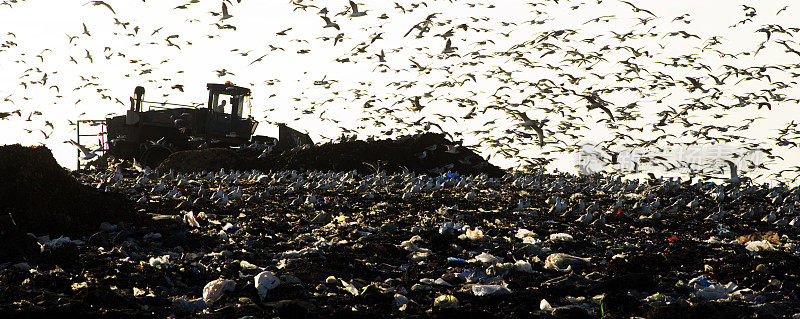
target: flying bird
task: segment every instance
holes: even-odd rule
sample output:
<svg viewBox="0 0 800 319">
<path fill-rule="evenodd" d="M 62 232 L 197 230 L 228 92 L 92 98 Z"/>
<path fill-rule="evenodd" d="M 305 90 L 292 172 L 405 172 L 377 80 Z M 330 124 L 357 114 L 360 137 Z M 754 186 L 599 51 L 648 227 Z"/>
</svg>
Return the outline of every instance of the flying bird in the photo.
<svg viewBox="0 0 800 319">
<path fill-rule="evenodd" d="M 353 11 L 350 16 L 353 17 L 365 16 L 367 10 L 363 11 L 358 11 L 358 8 L 356 3 L 351 0 L 349 3 L 352 10 Z"/>
<path fill-rule="evenodd" d="M 103 1 L 90 1 L 83 5 L 90 4 L 91 4 L 95 6 L 100 6 L 100 5 L 104 6 L 110 10 L 115 16 L 116 14 L 116 13 L 112 7 L 107 3 Z"/>
<path fill-rule="evenodd" d="M 540 147 L 545 145 L 544 138 L 544 134 L 543 127 L 547 120 L 543 120 L 539 121 L 537 120 L 533 120 L 528 117 L 526 113 L 522 112 L 518 112 L 518 116 L 523 120 L 522 126 L 526 128 L 532 128 L 537 134 Z"/>
<path fill-rule="evenodd" d="M 83 34 L 86 34 L 87 36 L 91 36 L 91 35 L 88 30 L 84 22 L 83 25 Z"/>
<path fill-rule="evenodd" d="M 446 42 L 445 47 L 442 52 L 444 54 L 454 53 L 457 48 L 452 46 L 451 39 L 448 38 Z"/>
<path fill-rule="evenodd" d="M 607 113 L 612 122 L 614 119 L 613 114 L 609 108 L 604 106 L 609 103 L 601 99 L 597 96 L 598 95 L 594 93 L 590 95 L 577 94 L 587 100 L 590 104 L 587 109 L 591 110 L 597 108 L 602 110 Z"/>
<path fill-rule="evenodd" d="M 249 65 L 251 65 L 257 62 L 263 61 L 262 60 L 263 58 L 267 56 L 267 54 L 265 54 L 251 62 Z"/>
<path fill-rule="evenodd" d="M 233 16 L 228 13 L 227 5 L 226 5 L 224 1 L 222 3 L 222 16 L 220 19 L 220 20 L 224 20 L 233 17 Z"/>
<path fill-rule="evenodd" d="M 321 16 L 321 17 L 326 23 L 326 25 L 322 28 L 332 27 L 338 30 L 340 29 L 340 26 L 336 23 L 331 21 L 328 17 L 324 16 Z"/>
<path fill-rule="evenodd" d="M 729 166 L 730 172 L 730 178 L 725 181 L 734 184 L 738 184 L 742 182 L 742 181 L 746 179 L 745 177 L 740 178 L 738 175 L 738 169 L 736 165 L 732 161 L 728 160 L 724 160 L 725 163 Z"/>
<path fill-rule="evenodd" d="M 619 1 L 626 4 L 632 7 L 632 10 L 637 13 L 642 12 L 648 13 L 654 17 L 658 17 L 650 11 L 648 10 L 639 8 L 630 2 L 626 1 Z"/>
<path fill-rule="evenodd" d="M 77 147 L 83 154 L 84 155 L 82 159 L 86 160 L 90 160 L 98 156 L 99 155 L 94 151 L 84 146 L 79 144 L 73 140 L 70 140 L 67 142 Z"/>
</svg>

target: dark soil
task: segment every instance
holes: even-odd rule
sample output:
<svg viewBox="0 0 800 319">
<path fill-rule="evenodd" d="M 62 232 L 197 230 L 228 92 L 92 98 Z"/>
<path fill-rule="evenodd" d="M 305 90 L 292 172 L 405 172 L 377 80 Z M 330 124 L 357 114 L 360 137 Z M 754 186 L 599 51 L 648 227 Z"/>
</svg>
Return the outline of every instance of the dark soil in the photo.
<svg viewBox="0 0 800 319">
<path fill-rule="evenodd" d="M 0 229 L 4 233 L 9 231 L 32 232 L 37 234 L 64 235 L 73 235 L 96 229 L 101 222 L 117 222 L 131 219 L 132 212 L 131 205 L 119 194 L 102 192 L 92 186 L 81 184 L 56 162 L 50 150 L 45 147 L 25 147 L 18 144 L 12 145 L 0 146 L 0 204 Z"/>
<path fill-rule="evenodd" d="M 453 152 L 447 152 L 447 145 L 454 146 L 458 144 L 448 140 L 441 134 L 427 133 L 414 136 L 406 136 L 395 140 L 387 139 L 370 142 L 364 141 L 341 142 L 288 150 L 275 150 L 263 158 L 258 158 L 259 152 L 245 150 L 237 153 L 223 149 L 213 149 L 176 152 L 166 159 L 158 168 L 163 171 L 171 169 L 178 171 L 197 171 L 206 170 L 215 171 L 221 168 L 240 170 L 256 169 L 264 171 L 279 170 L 357 171 L 363 174 L 374 173 L 376 167 L 389 174 L 403 171 L 404 168 L 412 172 L 424 174 L 440 174 L 446 172 L 455 172 L 466 175 L 486 174 L 493 177 L 503 176 L 504 171 L 487 161 L 470 149 L 460 146 Z M 434 150 L 426 149 L 435 146 Z M 420 158 L 424 152 L 425 158 Z"/>
</svg>

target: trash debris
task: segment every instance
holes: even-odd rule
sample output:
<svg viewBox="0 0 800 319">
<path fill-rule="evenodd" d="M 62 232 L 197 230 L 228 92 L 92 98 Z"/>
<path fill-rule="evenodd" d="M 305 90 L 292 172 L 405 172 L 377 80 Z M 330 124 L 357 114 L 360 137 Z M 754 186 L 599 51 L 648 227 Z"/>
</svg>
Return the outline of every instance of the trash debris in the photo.
<svg viewBox="0 0 800 319">
<path fill-rule="evenodd" d="M 770 241 L 766 240 L 760 240 L 756 241 L 751 241 L 746 243 L 745 247 L 748 251 L 752 251 L 756 252 L 761 251 L 774 251 L 778 250 Z"/>
<path fill-rule="evenodd" d="M 273 289 L 277 287 L 281 282 L 279 278 L 275 276 L 272 272 L 268 271 L 264 271 L 256 275 L 254 279 L 256 288 L 261 299 L 263 300 L 267 295 L 268 291 Z"/>
<path fill-rule="evenodd" d="M 400 311 L 404 311 L 405 310 L 408 303 L 410 302 L 408 298 L 401 294 L 395 294 L 394 297 L 393 305 L 399 309 Z"/>
<path fill-rule="evenodd" d="M 435 298 L 433 306 L 436 308 L 445 309 L 451 309 L 459 307 L 459 301 L 455 296 L 446 294 L 444 295 L 440 295 Z"/>
<path fill-rule="evenodd" d="M 89 186 L 113 179 L 107 190 L 124 197 L 140 220 L 99 220 L 82 234 L 8 232 L 0 227 L 1 240 L 12 245 L 0 245 L 0 317 L 42 313 L 41 306 L 24 300 L 39 300 L 50 309 L 91 303 L 95 312 L 164 317 L 207 315 L 226 317 L 348 317 L 355 311 L 366 317 L 446 315 L 479 310 L 507 318 L 530 314 L 531 289 L 538 291 L 541 315 L 613 317 L 647 316 L 665 311 L 679 316 L 713 301 L 715 309 L 733 309 L 746 315 L 759 311 L 791 316 L 793 311 L 774 304 L 790 303 L 796 282 L 791 270 L 800 267 L 797 233 L 788 222 L 796 214 L 768 195 L 771 191 L 792 199 L 797 189 L 757 186 L 751 191 L 723 188 L 726 197 L 717 203 L 717 186 L 666 180 L 626 181 L 603 177 L 512 173 L 499 177 L 450 173 L 420 174 L 412 172 L 307 171 L 291 170 L 139 171 L 122 163 L 108 169 L 73 173 L 75 180 Z M 787 224 L 759 222 L 768 210 Z M 602 227 L 575 219 L 591 211 L 593 221 L 605 220 Z M 745 216 L 751 210 L 727 201 L 742 202 L 754 207 L 752 218 Z M 720 204 L 726 216 L 712 220 L 704 218 L 719 211 Z M 548 210 L 560 205 L 561 213 L 551 215 Z M 647 218 L 640 218 L 645 205 L 650 208 Z M 694 210 L 684 205 L 698 199 Z M 133 202 L 146 195 L 147 203 Z M 214 203 L 227 197 L 225 205 Z"/>
<path fill-rule="evenodd" d="M 561 272 L 570 272 L 576 269 L 582 268 L 587 266 L 590 262 L 590 258 L 584 258 L 578 257 L 563 253 L 555 253 L 548 255 L 546 259 L 545 258 L 544 268 L 550 270 L 555 270 Z"/>
<path fill-rule="evenodd" d="M 471 288 L 472 293 L 476 296 L 480 296 L 501 295 L 510 294 L 511 292 L 506 286 L 497 284 L 499 285 L 472 285 Z"/>
<path fill-rule="evenodd" d="M 478 261 L 487 264 L 495 264 L 501 262 L 502 262 L 502 260 L 488 253 L 484 252 L 472 258 L 476 261 Z"/>
<path fill-rule="evenodd" d="M 550 235 L 549 240 L 553 242 L 570 242 L 574 241 L 574 239 L 570 234 L 562 233 L 555 233 Z"/>
<path fill-rule="evenodd" d="M 221 298 L 226 291 L 232 291 L 236 288 L 236 284 L 233 280 L 221 279 L 216 279 L 206 284 L 202 291 L 203 295 L 203 301 L 207 304 L 212 304 Z"/>
<path fill-rule="evenodd" d="M 181 299 L 176 299 L 172 305 L 174 309 L 179 312 L 186 313 L 196 313 L 201 311 L 209 305 L 201 298 L 196 299 L 189 300 Z"/>
</svg>

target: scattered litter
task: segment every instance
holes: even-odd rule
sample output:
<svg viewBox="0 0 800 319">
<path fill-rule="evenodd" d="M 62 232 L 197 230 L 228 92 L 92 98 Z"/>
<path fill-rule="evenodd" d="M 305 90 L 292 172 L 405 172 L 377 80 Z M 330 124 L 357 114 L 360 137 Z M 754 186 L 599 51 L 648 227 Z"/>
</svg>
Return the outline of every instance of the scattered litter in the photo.
<svg viewBox="0 0 800 319">
<path fill-rule="evenodd" d="M 212 304 L 221 298 L 226 291 L 233 291 L 236 285 L 233 280 L 220 279 L 216 279 L 206 284 L 202 291 L 203 295 L 203 301 L 207 304 Z"/>
<path fill-rule="evenodd" d="M 264 271 L 256 275 L 254 279 L 256 288 L 261 299 L 263 300 L 267 295 L 268 291 L 273 289 L 277 287 L 281 282 L 279 278 L 275 276 L 272 272 L 268 271 Z"/>
</svg>

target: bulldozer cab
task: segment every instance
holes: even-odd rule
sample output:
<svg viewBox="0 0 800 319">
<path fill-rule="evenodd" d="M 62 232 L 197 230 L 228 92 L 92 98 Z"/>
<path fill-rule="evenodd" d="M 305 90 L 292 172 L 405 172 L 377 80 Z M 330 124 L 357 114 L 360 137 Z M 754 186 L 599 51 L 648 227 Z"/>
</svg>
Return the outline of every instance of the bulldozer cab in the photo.
<svg viewBox="0 0 800 319">
<path fill-rule="evenodd" d="M 251 90 L 247 88 L 235 86 L 228 81 L 224 84 L 207 83 L 207 87 L 209 91 L 208 109 L 216 114 L 222 114 L 229 115 L 233 118 L 242 118 L 246 115 L 245 110 L 249 104 Z"/>
</svg>

